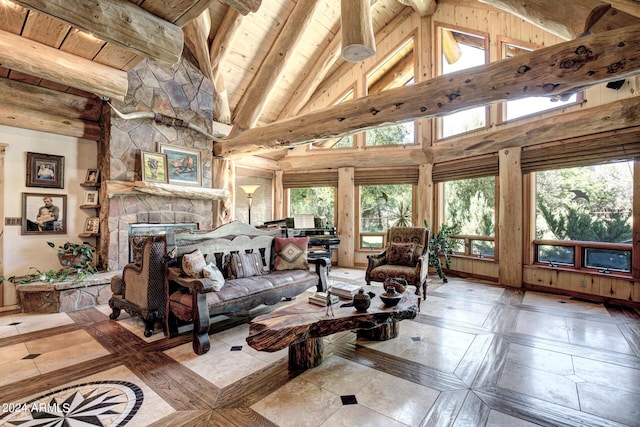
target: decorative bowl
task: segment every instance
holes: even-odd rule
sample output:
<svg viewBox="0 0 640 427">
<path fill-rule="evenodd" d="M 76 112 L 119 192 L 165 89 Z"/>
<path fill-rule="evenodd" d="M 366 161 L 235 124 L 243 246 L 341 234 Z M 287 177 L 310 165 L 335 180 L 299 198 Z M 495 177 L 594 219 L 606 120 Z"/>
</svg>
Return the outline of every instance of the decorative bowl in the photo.
<svg viewBox="0 0 640 427">
<path fill-rule="evenodd" d="M 401 278 L 388 278 L 384 280 L 383 287 L 386 291 L 389 287 L 394 287 L 396 291 L 401 294 L 405 291 L 408 284 L 406 280 Z"/>
<path fill-rule="evenodd" d="M 397 293 L 394 287 L 391 286 L 387 288 L 386 292 L 380 294 L 380 298 L 383 302 L 386 307 L 392 307 L 397 305 L 402 298 L 402 293 Z"/>
</svg>

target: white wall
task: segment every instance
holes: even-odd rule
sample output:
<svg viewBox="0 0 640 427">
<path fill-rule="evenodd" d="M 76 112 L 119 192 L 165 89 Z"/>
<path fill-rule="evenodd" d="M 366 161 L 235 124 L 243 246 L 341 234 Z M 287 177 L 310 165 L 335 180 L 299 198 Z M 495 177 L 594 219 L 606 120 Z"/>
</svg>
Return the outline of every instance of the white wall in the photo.
<svg viewBox="0 0 640 427">
<path fill-rule="evenodd" d="M 82 210 L 77 207 L 84 203 L 86 190 L 79 185 L 85 180 L 87 169 L 97 167 L 97 143 L 93 141 L 4 126 L 0 126 L 0 143 L 7 144 L 6 148 L 3 180 L 4 184 L 4 217 L 22 217 L 22 193 L 46 193 L 54 195 L 67 195 L 67 234 L 21 235 L 21 226 L 4 226 L 4 233 L 2 238 L 3 252 L 3 276 L 8 277 L 15 275 L 19 276 L 27 273 L 29 267 L 36 267 L 43 270 L 60 268 L 55 250 L 48 247 L 46 242 L 50 241 L 58 245 L 67 241 L 78 242 L 82 241 L 78 234 L 82 232 L 87 217 L 96 215 L 96 210 Z M 31 187 L 26 186 L 26 152 L 64 156 L 64 189 Z M 5 306 L 17 303 L 14 286 L 5 280 L 3 293 Z"/>
</svg>

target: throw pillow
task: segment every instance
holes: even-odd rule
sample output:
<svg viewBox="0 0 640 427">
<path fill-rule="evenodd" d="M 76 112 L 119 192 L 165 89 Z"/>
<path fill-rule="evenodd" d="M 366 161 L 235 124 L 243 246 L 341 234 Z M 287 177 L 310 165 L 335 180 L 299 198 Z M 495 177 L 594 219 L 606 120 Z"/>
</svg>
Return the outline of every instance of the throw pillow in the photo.
<svg viewBox="0 0 640 427">
<path fill-rule="evenodd" d="M 264 266 L 260 254 L 256 253 L 232 253 L 227 264 L 228 270 L 228 278 L 237 278 L 250 277 L 264 274 Z"/>
<path fill-rule="evenodd" d="M 225 284 L 225 280 L 222 273 L 215 264 L 209 263 L 204 267 L 202 271 L 203 277 L 208 279 L 213 282 L 213 291 L 220 291 Z"/>
<path fill-rule="evenodd" d="M 203 254 L 200 249 L 197 249 L 192 252 L 185 254 L 182 258 L 182 269 L 186 275 L 195 278 L 202 278 L 202 269 L 206 266 L 206 262 Z"/>
<path fill-rule="evenodd" d="M 306 253 L 309 241 L 309 237 L 282 238 L 276 237 L 275 240 L 275 253 L 276 253 L 274 266 L 274 270 L 308 269 L 308 265 Z"/>
<path fill-rule="evenodd" d="M 415 243 L 391 243 L 388 254 L 387 261 L 388 264 L 391 265 L 414 266 L 415 248 Z"/>
</svg>

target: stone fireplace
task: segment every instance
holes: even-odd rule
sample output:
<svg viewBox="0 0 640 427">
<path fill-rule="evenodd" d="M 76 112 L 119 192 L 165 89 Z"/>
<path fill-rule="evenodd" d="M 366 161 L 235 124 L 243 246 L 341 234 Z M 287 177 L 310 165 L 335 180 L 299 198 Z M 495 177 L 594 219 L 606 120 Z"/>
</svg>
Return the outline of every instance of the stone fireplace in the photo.
<svg viewBox="0 0 640 427">
<path fill-rule="evenodd" d="M 111 270 L 122 269 L 129 261 L 129 227 L 134 224 L 196 224 L 199 229 L 212 229 L 214 210 L 218 209 L 217 200 L 228 198 L 228 191 L 212 189 L 212 140 L 189 128 L 170 126 L 147 119 L 123 119 L 111 110 L 100 150 L 101 190 L 101 238 L 99 249 L 103 263 Z M 128 73 L 129 89 L 124 102 L 112 101 L 113 107 L 122 113 L 143 112 L 153 112 L 191 123 L 202 129 L 210 131 L 212 122 L 213 90 L 210 80 L 204 78 L 199 70 L 184 59 L 172 68 L 145 60 Z M 140 162 L 141 152 L 159 152 L 161 143 L 200 151 L 202 186 L 184 186 L 167 183 L 148 183 L 140 181 Z"/>
<path fill-rule="evenodd" d="M 110 269 L 122 269 L 129 261 L 129 240 L 131 225 L 149 224 L 177 225 L 184 224 L 184 228 L 191 228 L 195 225 L 199 229 L 208 229 L 212 227 L 212 201 L 167 198 L 148 195 L 137 196 L 133 195 L 111 197 L 109 204 L 109 249 L 108 264 Z"/>
</svg>

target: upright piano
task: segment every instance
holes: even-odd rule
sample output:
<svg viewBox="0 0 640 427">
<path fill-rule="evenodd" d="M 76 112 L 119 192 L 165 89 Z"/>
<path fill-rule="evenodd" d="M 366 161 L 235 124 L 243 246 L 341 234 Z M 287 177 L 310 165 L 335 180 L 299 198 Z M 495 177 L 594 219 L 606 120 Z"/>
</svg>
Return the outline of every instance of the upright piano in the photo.
<svg viewBox="0 0 640 427">
<path fill-rule="evenodd" d="M 309 237 L 308 252 L 308 257 L 326 257 L 331 259 L 332 254 L 332 250 L 338 248 L 340 243 L 340 239 L 336 232 L 335 227 L 295 228 L 293 218 L 285 218 L 287 219 L 265 222 L 263 226 L 279 226 L 283 237 Z"/>
</svg>

